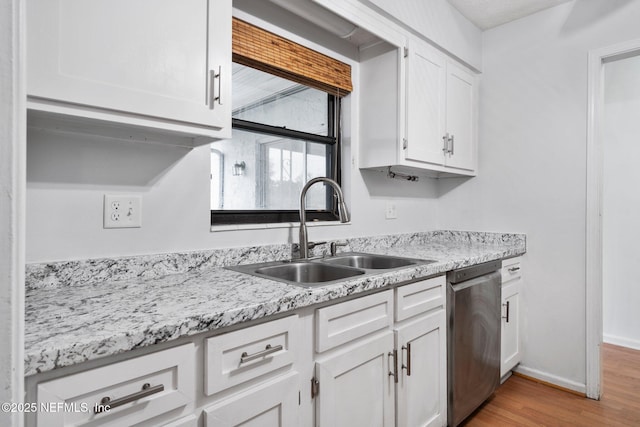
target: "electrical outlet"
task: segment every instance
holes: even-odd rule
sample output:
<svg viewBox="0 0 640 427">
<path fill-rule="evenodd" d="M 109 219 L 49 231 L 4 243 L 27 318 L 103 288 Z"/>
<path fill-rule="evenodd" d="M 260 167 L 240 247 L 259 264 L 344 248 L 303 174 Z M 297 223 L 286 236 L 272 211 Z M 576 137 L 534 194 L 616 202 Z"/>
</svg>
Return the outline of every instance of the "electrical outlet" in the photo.
<svg viewBox="0 0 640 427">
<path fill-rule="evenodd" d="M 104 203 L 103 228 L 137 228 L 141 227 L 141 196 L 137 195 L 104 195 Z"/>
<path fill-rule="evenodd" d="M 387 202 L 386 206 L 385 217 L 387 219 L 396 219 L 397 217 L 396 205 L 392 202 Z"/>
</svg>

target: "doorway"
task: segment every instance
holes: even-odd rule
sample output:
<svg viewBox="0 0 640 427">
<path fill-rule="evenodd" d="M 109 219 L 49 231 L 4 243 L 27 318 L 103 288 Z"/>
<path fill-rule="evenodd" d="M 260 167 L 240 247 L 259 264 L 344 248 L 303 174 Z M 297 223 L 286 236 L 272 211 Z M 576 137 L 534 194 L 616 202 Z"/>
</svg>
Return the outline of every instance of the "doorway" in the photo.
<svg viewBox="0 0 640 427">
<path fill-rule="evenodd" d="M 640 296 L 636 266 L 640 264 L 640 253 L 637 249 L 637 243 L 640 239 L 640 191 L 635 187 L 640 180 L 640 169 L 637 164 L 640 157 L 640 145 L 637 140 L 640 132 L 640 60 L 640 52 L 633 52 L 634 55 L 603 62 L 603 94 L 602 129 L 603 151 L 603 214 L 602 218 L 603 234 L 603 342 L 640 350 L 640 312 L 637 307 Z"/>
<path fill-rule="evenodd" d="M 603 332 L 604 312 L 603 308 L 604 286 L 604 270 L 608 274 L 612 274 L 611 270 L 617 264 L 611 264 L 615 259 L 609 256 L 614 254 L 607 254 L 607 268 L 604 267 L 605 262 L 604 248 L 612 242 L 606 240 L 616 236 L 604 236 L 603 218 L 605 206 L 604 190 L 605 186 L 605 139 L 618 129 L 611 129 L 612 123 L 605 120 L 614 110 L 605 107 L 612 104 L 611 93 L 607 100 L 605 66 L 640 55 L 640 40 L 633 40 L 625 43 L 591 51 L 589 56 L 587 159 L 586 258 L 586 387 L 587 397 L 599 400 L 602 388 L 602 375 L 601 348 L 603 340 Z M 616 159 L 609 154 L 608 159 L 612 159 L 612 165 L 607 164 L 606 171 L 614 167 Z M 632 158 L 630 153 L 619 153 L 620 157 Z M 634 190 L 634 183 L 630 182 L 627 186 L 627 190 Z M 608 177 L 607 187 L 610 187 L 612 177 Z M 619 97 L 626 98 L 628 94 L 619 95 Z M 638 167 L 631 164 L 630 169 Z M 607 193 L 607 197 L 614 195 Z M 617 197 L 624 197 L 623 193 Z"/>
</svg>

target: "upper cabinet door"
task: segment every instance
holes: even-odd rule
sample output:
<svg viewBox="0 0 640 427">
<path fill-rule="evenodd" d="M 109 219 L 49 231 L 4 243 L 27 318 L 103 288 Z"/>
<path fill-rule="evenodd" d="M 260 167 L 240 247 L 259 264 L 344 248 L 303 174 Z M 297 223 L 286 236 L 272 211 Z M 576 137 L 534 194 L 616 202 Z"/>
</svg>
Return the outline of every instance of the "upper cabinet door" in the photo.
<svg viewBox="0 0 640 427">
<path fill-rule="evenodd" d="M 453 63 L 449 62 L 447 66 L 446 103 L 446 127 L 449 138 L 445 164 L 449 167 L 471 170 L 475 169 L 476 150 L 475 137 L 474 114 L 476 101 L 475 92 L 474 76 Z"/>
<path fill-rule="evenodd" d="M 443 149 L 444 145 L 443 137 L 445 133 L 445 110 L 446 64 L 444 57 L 424 42 L 416 42 L 409 45 L 407 61 L 407 81 L 406 85 L 407 97 L 407 137 L 405 159 L 410 160 L 441 165 L 444 161 Z"/>
<path fill-rule="evenodd" d="M 230 126 L 231 31 L 231 0 L 94 0 L 27 0 L 27 73 L 28 77 L 27 90 L 31 100 L 62 103 L 66 106 L 79 106 L 95 108 L 116 114 L 127 114 L 216 129 Z"/>
</svg>

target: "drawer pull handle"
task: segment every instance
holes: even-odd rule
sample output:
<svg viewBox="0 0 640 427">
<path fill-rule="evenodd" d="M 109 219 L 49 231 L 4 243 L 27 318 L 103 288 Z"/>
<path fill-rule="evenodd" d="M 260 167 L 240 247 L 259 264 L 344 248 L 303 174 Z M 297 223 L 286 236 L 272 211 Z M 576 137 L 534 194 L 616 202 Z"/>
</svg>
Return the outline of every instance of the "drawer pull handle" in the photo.
<svg viewBox="0 0 640 427">
<path fill-rule="evenodd" d="M 149 383 L 145 383 L 142 387 L 141 391 L 136 392 L 124 397 L 112 400 L 107 396 L 102 398 L 99 405 L 96 405 L 95 409 L 95 413 L 98 414 L 106 411 L 126 404 L 145 397 L 164 391 L 164 384 L 157 385 L 152 387 Z"/>
<path fill-rule="evenodd" d="M 512 273 L 520 270 L 520 267 L 512 267 L 508 269 L 509 272 L 513 272 Z"/>
<path fill-rule="evenodd" d="M 260 351 L 250 355 L 246 351 L 241 354 L 240 364 L 241 364 L 260 358 L 279 351 L 283 349 L 283 345 L 278 345 L 274 347 L 269 344 L 265 347 L 265 350 Z"/>
</svg>

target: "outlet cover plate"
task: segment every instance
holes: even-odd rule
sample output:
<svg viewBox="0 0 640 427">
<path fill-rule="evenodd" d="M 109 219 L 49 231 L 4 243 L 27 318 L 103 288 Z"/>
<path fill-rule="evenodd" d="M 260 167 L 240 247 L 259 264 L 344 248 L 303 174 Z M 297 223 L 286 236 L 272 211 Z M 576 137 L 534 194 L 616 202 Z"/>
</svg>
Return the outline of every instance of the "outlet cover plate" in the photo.
<svg viewBox="0 0 640 427">
<path fill-rule="evenodd" d="M 110 228 L 141 228 L 141 195 L 104 195 L 104 207 L 103 226 L 105 229 Z"/>
<path fill-rule="evenodd" d="M 385 218 L 388 219 L 397 219 L 397 215 L 396 204 L 392 202 L 387 202 L 386 207 L 385 214 Z"/>
</svg>

